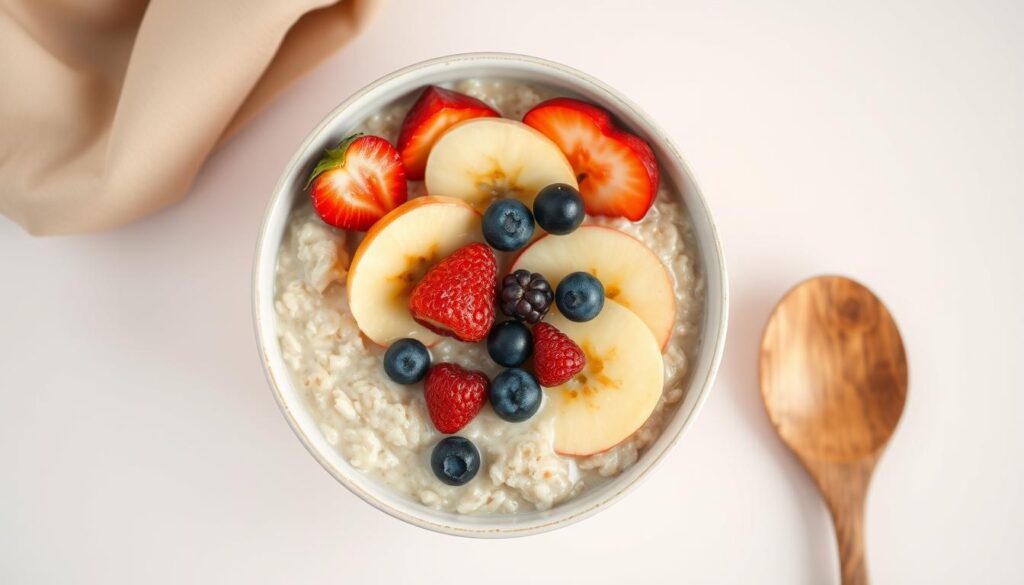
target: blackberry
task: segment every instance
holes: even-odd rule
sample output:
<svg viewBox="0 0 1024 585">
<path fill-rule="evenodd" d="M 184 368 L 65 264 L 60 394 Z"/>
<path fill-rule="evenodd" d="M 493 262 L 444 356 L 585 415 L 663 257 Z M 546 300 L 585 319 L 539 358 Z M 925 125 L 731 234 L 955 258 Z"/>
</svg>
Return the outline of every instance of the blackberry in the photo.
<svg viewBox="0 0 1024 585">
<path fill-rule="evenodd" d="M 499 303 L 501 311 L 506 315 L 531 324 L 535 324 L 542 320 L 549 310 L 554 299 L 554 295 L 550 284 L 542 275 L 524 270 L 518 270 L 505 276 L 500 293 Z"/>
</svg>

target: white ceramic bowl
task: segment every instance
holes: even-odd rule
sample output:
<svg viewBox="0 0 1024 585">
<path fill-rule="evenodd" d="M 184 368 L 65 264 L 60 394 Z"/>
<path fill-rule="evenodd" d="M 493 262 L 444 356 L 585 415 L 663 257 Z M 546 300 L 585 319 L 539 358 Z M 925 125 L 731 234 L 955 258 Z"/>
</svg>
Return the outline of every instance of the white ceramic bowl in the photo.
<svg viewBox="0 0 1024 585">
<path fill-rule="evenodd" d="M 259 235 L 253 275 L 255 329 L 265 373 L 280 407 L 292 428 L 314 458 L 343 485 L 374 507 L 414 525 L 440 532 L 472 537 L 507 537 L 539 533 L 573 523 L 607 507 L 635 486 L 665 455 L 692 421 L 711 389 L 724 346 L 728 304 L 726 272 L 720 244 L 710 212 L 685 163 L 664 133 L 632 103 L 602 82 L 566 66 L 531 57 L 510 54 L 478 53 L 444 57 L 413 65 L 379 79 L 350 97 L 335 109 L 308 135 L 286 168 L 272 194 Z M 506 515 L 467 516 L 433 510 L 391 489 L 351 466 L 325 439 L 282 357 L 274 301 L 275 265 L 290 213 L 298 198 L 306 197 L 302 189 L 310 161 L 380 108 L 429 84 L 442 84 L 462 79 L 487 77 L 523 81 L 555 88 L 560 95 L 579 97 L 605 107 L 634 132 L 645 138 L 654 150 L 663 170 L 662 179 L 674 183 L 692 220 L 699 249 L 699 263 L 705 279 L 705 311 L 702 340 L 688 379 L 688 391 L 659 437 L 632 466 L 612 480 L 551 509 Z"/>
</svg>

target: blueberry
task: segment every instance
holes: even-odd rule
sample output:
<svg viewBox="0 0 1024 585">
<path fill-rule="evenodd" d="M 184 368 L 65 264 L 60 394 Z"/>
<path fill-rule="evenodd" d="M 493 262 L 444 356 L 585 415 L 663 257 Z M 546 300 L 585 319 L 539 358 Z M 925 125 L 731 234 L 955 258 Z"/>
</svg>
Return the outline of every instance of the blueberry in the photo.
<svg viewBox="0 0 1024 585">
<path fill-rule="evenodd" d="M 383 363 L 385 371 L 389 378 L 400 384 L 412 384 L 420 381 L 425 377 L 431 362 L 430 354 L 424 344 L 417 340 L 410 338 L 403 338 L 393 343 L 385 352 Z"/>
<path fill-rule="evenodd" d="M 483 235 L 490 246 L 501 251 L 513 251 L 522 248 L 532 237 L 534 229 L 534 219 L 529 209 L 522 203 L 514 199 L 502 199 L 494 202 L 487 209 L 483 217 Z"/>
<path fill-rule="evenodd" d="M 539 408 L 542 400 L 542 392 L 539 384 L 533 375 L 520 368 L 510 368 L 497 375 L 493 380 L 489 389 L 489 398 L 492 408 L 499 417 L 510 422 L 522 422 L 533 416 Z"/>
<path fill-rule="evenodd" d="M 430 461 L 431 467 L 436 477 L 445 484 L 456 486 L 463 485 L 474 478 L 480 468 L 480 453 L 474 444 L 467 439 L 457 436 L 450 436 L 443 439 L 436 444 L 432 452 Z"/>
<path fill-rule="evenodd" d="M 556 183 L 541 189 L 534 200 L 533 209 L 536 220 L 540 227 L 551 234 L 562 235 L 569 234 L 580 226 L 585 216 L 584 202 L 578 190 L 568 184 Z"/>
<path fill-rule="evenodd" d="M 575 272 L 568 275 L 558 284 L 555 294 L 555 302 L 560 312 L 570 320 L 578 322 L 589 321 L 598 315 L 603 307 L 604 301 L 604 288 L 600 281 L 595 277 L 585 272 Z"/>
<path fill-rule="evenodd" d="M 495 325 L 488 336 L 487 343 L 488 353 L 495 362 L 506 367 L 515 367 L 521 365 L 531 356 L 533 348 L 532 336 L 528 328 L 520 322 L 513 320 L 508 320 Z"/>
</svg>

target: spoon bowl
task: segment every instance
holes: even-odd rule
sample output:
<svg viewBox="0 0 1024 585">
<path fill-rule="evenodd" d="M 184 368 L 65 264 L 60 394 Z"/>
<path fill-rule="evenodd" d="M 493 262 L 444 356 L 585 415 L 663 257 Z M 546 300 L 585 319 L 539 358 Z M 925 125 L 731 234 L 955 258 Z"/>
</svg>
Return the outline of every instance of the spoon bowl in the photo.
<svg viewBox="0 0 1024 585">
<path fill-rule="evenodd" d="M 863 510 L 866 491 L 874 466 L 897 426 L 905 405 L 908 382 L 906 357 L 898 328 L 884 304 L 866 287 L 850 279 L 833 275 L 808 279 L 790 290 L 774 309 L 764 332 L 759 357 L 760 389 L 770 420 L 785 444 L 796 454 L 819 488 L 831 512 L 837 536 L 844 585 L 868 583 L 863 551 Z"/>
</svg>

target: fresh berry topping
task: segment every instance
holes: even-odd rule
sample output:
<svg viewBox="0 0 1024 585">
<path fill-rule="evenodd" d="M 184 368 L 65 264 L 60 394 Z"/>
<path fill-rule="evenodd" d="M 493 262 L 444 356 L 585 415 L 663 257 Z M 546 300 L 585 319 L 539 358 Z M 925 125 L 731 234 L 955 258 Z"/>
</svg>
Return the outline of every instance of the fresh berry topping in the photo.
<svg viewBox="0 0 1024 585">
<path fill-rule="evenodd" d="M 607 300 L 601 312 L 607 311 L 611 300 L 626 306 L 646 323 L 656 338 L 660 347 L 665 347 L 673 330 L 676 319 L 676 302 L 673 279 L 668 267 L 656 253 L 631 235 L 612 227 L 593 225 L 583 225 L 571 234 L 564 236 L 547 235 L 537 239 L 521 252 L 508 271 L 524 268 L 546 275 L 555 286 L 573 271 L 584 270 L 600 278 Z"/>
<path fill-rule="evenodd" d="M 425 377 L 430 366 L 431 360 L 430 354 L 424 344 L 417 340 L 410 338 L 403 338 L 393 343 L 384 354 L 383 365 L 386 373 L 390 379 L 400 384 L 413 384 L 420 381 Z"/>
<path fill-rule="evenodd" d="M 507 367 L 517 367 L 524 363 L 530 356 L 533 350 L 532 335 L 527 326 L 518 321 L 509 320 L 495 325 L 488 336 L 487 347 L 489 354 L 494 361 L 500 365 Z"/>
<path fill-rule="evenodd" d="M 506 315 L 531 324 L 535 324 L 542 320 L 549 310 L 554 296 L 549 282 L 542 275 L 524 270 L 517 270 L 503 279 L 499 300 L 501 311 Z"/>
<path fill-rule="evenodd" d="M 466 342 L 478 342 L 486 337 L 494 321 L 494 301 L 496 293 L 496 260 L 491 248 L 481 243 L 474 243 L 461 248 L 429 270 L 411 292 L 409 307 L 415 320 L 436 333 L 453 337 Z"/>
<path fill-rule="evenodd" d="M 445 484 L 456 486 L 464 485 L 474 478 L 480 467 L 480 453 L 474 444 L 468 439 L 457 436 L 452 436 L 444 438 L 436 444 L 432 452 L 430 461 L 432 470 L 437 478 Z"/>
<path fill-rule="evenodd" d="M 482 229 L 485 240 L 494 248 L 505 252 L 518 250 L 528 243 L 534 232 L 534 218 L 527 206 L 515 199 L 500 199 L 489 205 L 483 217 Z"/>
<path fill-rule="evenodd" d="M 336 148 L 328 150 L 314 169 L 307 184 L 314 208 L 320 217 L 327 223 L 337 228 L 360 231 L 368 230 L 375 222 L 407 199 L 406 175 L 397 150 L 386 140 L 380 137 L 356 134 L 345 139 Z"/>
<path fill-rule="evenodd" d="M 591 320 L 599 314 L 604 305 L 604 289 L 602 283 L 594 276 L 585 272 L 573 272 L 563 278 L 556 288 L 555 298 L 558 309 L 565 317 L 572 321 L 583 322 Z"/>
<path fill-rule="evenodd" d="M 575 174 L 568 160 L 556 144 L 537 130 L 515 120 L 488 117 L 466 120 L 451 127 L 435 143 L 428 158 L 424 178 L 424 186 L 429 194 L 462 199 L 482 212 L 496 198 L 516 198 L 531 206 L 535 194 L 546 185 L 557 183 L 576 184 Z"/>
<path fill-rule="evenodd" d="M 492 382 L 489 392 L 489 399 L 493 409 L 498 416 L 504 420 L 511 422 L 522 422 L 532 417 L 538 410 L 541 404 L 542 391 L 535 377 L 521 368 L 510 368 L 497 375 Z"/>
<path fill-rule="evenodd" d="M 537 105 L 525 115 L 523 121 L 546 135 L 558 145 L 569 160 L 576 174 L 588 214 L 625 217 L 633 221 L 643 218 L 651 206 L 658 191 L 659 171 L 653 151 L 644 140 L 617 127 L 608 112 L 582 101 L 566 98 L 555 98 Z"/>
<path fill-rule="evenodd" d="M 435 86 L 429 86 L 424 90 L 403 121 L 398 142 L 398 149 L 410 180 L 423 180 L 426 162 L 431 149 L 439 137 L 449 128 L 460 121 L 480 117 L 500 117 L 500 114 L 479 100 L 460 93 Z"/>
<path fill-rule="evenodd" d="M 424 383 L 424 394 L 429 415 L 438 431 L 449 434 L 457 432 L 468 424 L 479 413 L 487 399 L 489 383 L 487 377 L 479 372 L 467 370 L 455 364 L 443 363 L 436 365 L 429 370 Z"/>
<path fill-rule="evenodd" d="M 545 323 L 539 323 L 534 328 L 534 369 L 538 380 L 541 385 L 547 387 L 553 387 L 564 383 L 571 379 L 584 368 L 586 361 L 585 354 L 576 343 L 552 325 Z"/>
<path fill-rule="evenodd" d="M 540 191 L 534 201 L 533 205 L 534 215 L 539 226 L 547 232 L 557 235 L 565 235 L 571 233 L 579 227 L 585 218 L 584 202 L 578 190 L 569 185 L 559 183 L 547 186 Z"/>
</svg>

